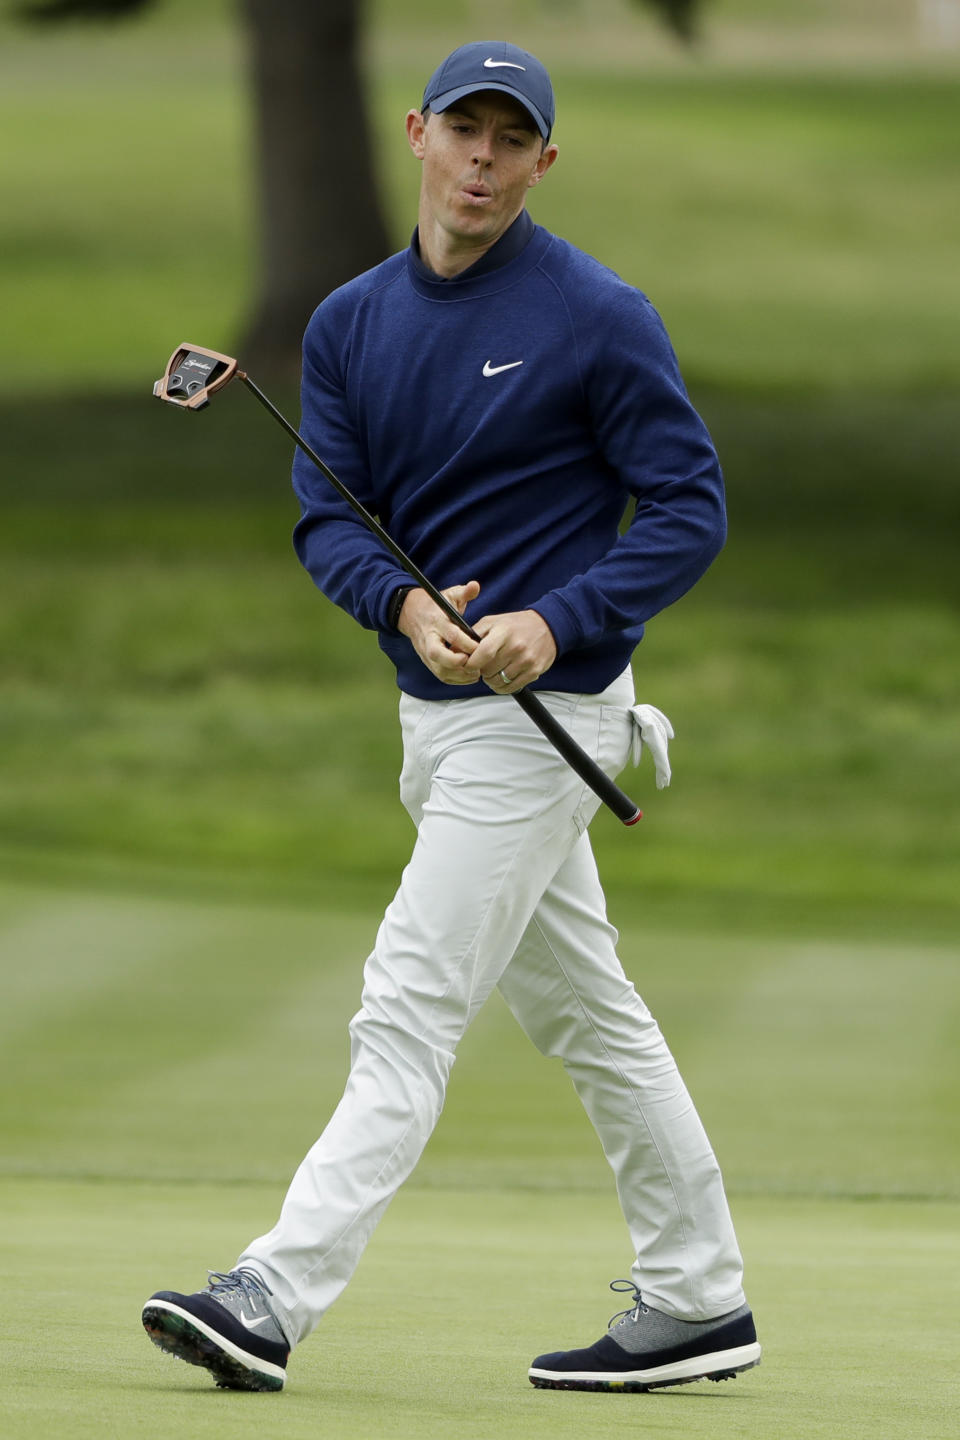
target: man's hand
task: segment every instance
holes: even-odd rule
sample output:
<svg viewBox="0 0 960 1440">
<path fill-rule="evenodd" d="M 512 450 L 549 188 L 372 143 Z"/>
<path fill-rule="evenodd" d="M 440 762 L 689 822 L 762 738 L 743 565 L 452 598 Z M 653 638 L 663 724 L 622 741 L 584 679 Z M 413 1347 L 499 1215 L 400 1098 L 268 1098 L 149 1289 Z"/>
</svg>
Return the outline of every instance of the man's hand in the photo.
<svg viewBox="0 0 960 1440">
<path fill-rule="evenodd" d="M 446 684 L 467 685 L 475 683 L 478 677 L 476 673 L 466 674 L 466 665 L 477 644 L 451 621 L 425 591 L 417 587 L 407 593 L 399 615 L 398 630 L 409 638 L 421 660 L 435 676 Z M 478 596 L 480 589 L 478 581 L 469 582 L 447 588 L 443 593 L 462 616 L 468 603 Z"/>
<path fill-rule="evenodd" d="M 462 684 L 482 678 L 496 694 L 512 695 L 537 679 L 550 668 L 556 659 L 557 649 L 552 633 L 543 618 L 533 609 L 483 617 L 472 626 L 481 637 L 481 644 L 473 649 L 462 669 Z"/>
</svg>

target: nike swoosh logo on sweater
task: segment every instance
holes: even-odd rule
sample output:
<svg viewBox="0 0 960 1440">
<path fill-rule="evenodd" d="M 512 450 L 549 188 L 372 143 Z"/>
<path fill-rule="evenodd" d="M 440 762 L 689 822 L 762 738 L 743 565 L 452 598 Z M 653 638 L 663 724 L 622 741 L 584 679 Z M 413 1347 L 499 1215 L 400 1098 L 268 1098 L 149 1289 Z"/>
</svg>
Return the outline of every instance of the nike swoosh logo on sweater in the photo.
<svg viewBox="0 0 960 1440">
<path fill-rule="evenodd" d="M 489 378 L 502 372 L 516 367 L 525 363 L 521 360 L 516 362 L 512 362 L 494 367 L 489 360 L 484 365 L 482 373 L 484 377 Z"/>
</svg>

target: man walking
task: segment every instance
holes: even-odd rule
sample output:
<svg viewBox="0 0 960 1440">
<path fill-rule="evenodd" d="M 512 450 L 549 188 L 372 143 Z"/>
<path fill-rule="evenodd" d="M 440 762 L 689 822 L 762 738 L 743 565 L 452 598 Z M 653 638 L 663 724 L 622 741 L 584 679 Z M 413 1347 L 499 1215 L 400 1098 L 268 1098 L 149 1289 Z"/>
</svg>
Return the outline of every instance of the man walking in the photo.
<svg viewBox="0 0 960 1440">
<path fill-rule="evenodd" d="M 312 317 L 303 342 L 303 434 L 342 480 L 470 620 L 480 642 L 463 634 L 411 580 L 298 451 L 293 480 L 302 509 L 294 540 L 299 557 L 322 591 L 378 635 L 397 672 L 403 745 L 401 797 L 417 827 L 417 841 L 365 968 L 361 1008 L 351 1023 L 351 1070 L 341 1102 L 294 1177 L 276 1225 L 200 1293 L 158 1292 L 144 1307 L 144 1324 L 155 1342 L 237 1389 L 281 1389 L 289 1351 L 312 1331 L 349 1280 L 379 1217 L 420 1156 L 438 1119 L 459 1039 L 495 985 L 541 1052 L 562 1058 L 612 1166 L 634 1253 L 629 1306 L 594 1346 L 540 1355 L 528 1373 L 538 1387 L 623 1390 L 730 1376 L 759 1362 L 760 1350 L 742 1287 L 742 1263 L 713 1152 L 657 1025 L 621 969 L 586 829 L 598 803 L 508 696 L 529 686 L 611 776 L 627 763 L 636 724 L 630 660 L 647 620 L 688 591 L 725 541 L 722 481 L 712 443 L 687 398 L 666 333 L 646 298 L 588 256 L 531 222 L 525 200 L 556 163 L 553 92 L 547 71 L 530 53 L 499 41 L 464 45 L 443 61 L 405 121 L 410 148 L 422 167 L 418 223 L 410 247 L 326 298 Z M 631 498 L 636 512 L 623 535 L 618 527 Z"/>
</svg>

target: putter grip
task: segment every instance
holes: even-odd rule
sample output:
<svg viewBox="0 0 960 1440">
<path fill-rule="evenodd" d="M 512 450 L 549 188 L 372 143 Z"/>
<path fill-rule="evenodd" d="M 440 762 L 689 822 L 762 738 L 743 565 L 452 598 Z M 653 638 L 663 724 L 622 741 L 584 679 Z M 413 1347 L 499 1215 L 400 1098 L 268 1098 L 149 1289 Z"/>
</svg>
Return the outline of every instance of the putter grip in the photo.
<svg viewBox="0 0 960 1440">
<path fill-rule="evenodd" d="M 634 803 L 579 745 L 534 693 L 525 689 L 514 693 L 513 698 L 541 731 L 567 763 L 584 781 L 624 825 L 633 825 L 642 818 L 642 812 Z"/>
</svg>

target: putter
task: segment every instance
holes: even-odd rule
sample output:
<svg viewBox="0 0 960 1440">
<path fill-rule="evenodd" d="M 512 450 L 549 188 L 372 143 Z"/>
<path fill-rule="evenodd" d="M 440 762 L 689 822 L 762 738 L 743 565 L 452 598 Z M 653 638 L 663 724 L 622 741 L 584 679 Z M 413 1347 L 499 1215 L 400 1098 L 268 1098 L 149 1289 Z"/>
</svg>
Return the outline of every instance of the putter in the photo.
<svg viewBox="0 0 960 1440">
<path fill-rule="evenodd" d="M 163 376 L 153 385 L 153 396 L 184 409 L 197 411 L 206 407 L 212 396 L 238 377 L 326 478 L 330 484 L 415 581 L 454 624 L 476 642 L 481 639 L 456 608 L 401 549 L 373 515 L 355 497 L 246 373 L 238 368 L 237 359 L 203 347 L 183 343 L 173 353 Z M 642 811 L 576 742 L 533 692 L 524 689 L 512 694 L 518 704 L 568 764 L 625 826 L 632 826 L 642 818 Z"/>
</svg>

